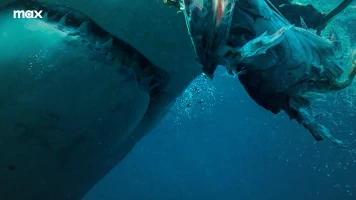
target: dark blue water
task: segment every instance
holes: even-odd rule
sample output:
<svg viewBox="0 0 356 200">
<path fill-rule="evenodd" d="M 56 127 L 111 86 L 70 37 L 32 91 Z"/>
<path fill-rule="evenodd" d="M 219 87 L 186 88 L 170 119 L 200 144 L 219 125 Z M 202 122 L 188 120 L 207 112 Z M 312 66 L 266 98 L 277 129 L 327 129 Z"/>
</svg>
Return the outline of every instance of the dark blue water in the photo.
<svg viewBox="0 0 356 200">
<path fill-rule="evenodd" d="M 311 135 L 294 121 L 290 121 L 284 113 L 275 116 L 254 103 L 235 79 L 220 75 L 213 81 L 201 79 L 197 80 L 189 91 L 178 100 L 177 104 L 159 126 L 141 141 L 117 167 L 86 196 L 85 200 L 215 200 L 219 199 L 226 200 L 356 200 L 356 163 L 355 154 L 338 148 L 326 141 L 316 143 Z M 347 134 L 350 130 L 339 129 L 339 134 Z M 189 115 L 181 113 L 183 107 Z M 344 118 L 350 121 L 354 118 Z M 187 102 L 191 104 L 188 108 Z"/>
</svg>

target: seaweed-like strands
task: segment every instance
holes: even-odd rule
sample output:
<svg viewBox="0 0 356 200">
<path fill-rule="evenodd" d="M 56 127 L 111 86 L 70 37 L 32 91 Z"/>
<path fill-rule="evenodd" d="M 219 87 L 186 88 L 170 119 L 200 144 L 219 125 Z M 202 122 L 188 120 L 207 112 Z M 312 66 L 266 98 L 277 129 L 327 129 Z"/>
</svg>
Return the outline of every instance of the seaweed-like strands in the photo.
<svg viewBox="0 0 356 200">
<path fill-rule="evenodd" d="M 340 81 L 335 84 L 336 88 L 331 88 L 333 89 L 340 90 L 349 86 L 352 82 L 355 77 L 356 73 L 356 49 L 354 49 L 350 57 L 351 63 L 351 65 L 348 76 L 344 81 Z M 328 130 L 324 131 L 325 134 L 323 136 L 327 138 L 335 144 L 339 146 L 340 147 L 350 150 L 355 150 L 356 140 L 353 141 L 348 143 L 341 141 L 333 137 Z"/>
<path fill-rule="evenodd" d="M 331 90 L 337 91 L 345 88 L 351 85 L 352 82 L 356 75 L 356 48 L 351 54 L 350 58 L 351 62 L 351 66 L 349 70 L 348 76 L 343 80 L 337 81 L 332 86 L 330 89 Z"/>
<path fill-rule="evenodd" d="M 350 57 L 351 63 L 351 67 L 349 73 L 348 78 L 351 79 L 351 83 L 356 74 L 356 49 L 354 49 Z"/>
</svg>

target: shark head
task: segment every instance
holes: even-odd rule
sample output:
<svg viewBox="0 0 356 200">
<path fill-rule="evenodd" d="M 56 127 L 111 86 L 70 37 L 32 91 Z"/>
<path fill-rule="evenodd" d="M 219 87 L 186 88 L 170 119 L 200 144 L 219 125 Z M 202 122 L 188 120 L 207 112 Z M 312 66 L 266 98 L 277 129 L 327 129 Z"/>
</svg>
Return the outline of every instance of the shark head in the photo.
<svg viewBox="0 0 356 200">
<path fill-rule="evenodd" d="M 0 9 L 0 73 L 0 140 L 7 140 L 1 147 L 4 158 L 0 162 L 1 166 L 21 166 L 21 170 L 16 171 L 18 178 L 14 179 L 12 174 L 5 170 L 1 171 L 0 193 L 15 199 L 81 199 L 87 191 L 126 155 L 145 131 L 144 127 L 139 127 L 142 121 L 143 126 L 153 126 L 161 117 L 160 111 L 166 109 L 169 100 L 160 101 L 161 95 L 170 94 L 160 92 L 168 82 L 171 76 L 165 70 L 157 67 L 134 47 L 104 29 L 83 13 L 65 6 L 41 4 L 31 0 L 19 1 Z M 13 18 L 14 10 L 42 10 L 42 18 Z M 147 119 L 143 118 L 149 112 Z"/>
</svg>

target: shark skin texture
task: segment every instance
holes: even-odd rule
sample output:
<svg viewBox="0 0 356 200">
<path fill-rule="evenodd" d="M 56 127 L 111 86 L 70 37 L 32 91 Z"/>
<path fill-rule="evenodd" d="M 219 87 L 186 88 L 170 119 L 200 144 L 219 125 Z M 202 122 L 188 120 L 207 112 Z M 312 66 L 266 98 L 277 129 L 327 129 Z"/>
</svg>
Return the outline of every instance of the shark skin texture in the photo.
<svg viewBox="0 0 356 200">
<path fill-rule="evenodd" d="M 334 51 L 335 43 L 326 38 L 320 36 L 313 30 L 294 26 L 265 0 L 185 0 L 179 4 L 184 13 L 189 33 L 199 62 L 205 74 L 212 79 L 217 65 L 224 65 L 230 74 L 236 75 L 252 99 L 259 105 L 275 114 L 283 111 L 287 113 L 290 118 L 295 120 L 306 128 L 318 142 L 325 139 L 342 148 L 351 149 L 353 144 L 336 139 L 324 125 L 318 123 L 313 113 L 313 97 L 327 93 L 342 90 L 351 84 L 356 74 L 356 68 L 353 64 L 348 70 L 346 78 L 343 78 L 344 70 L 340 65 Z M 349 5 L 350 1 L 346 0 L 331 12 L 330 19 L 334 17 Z"/>
<path fill-rule="evenodd" d="M 16 2 L 10 1 L 0 7 L 0 46 L 3 50 L 0 56 L 0 154 L 0 188 L 1 200 L 38 200 L 42 199 L 61 200 L 79 200 L 117 164 L 121 161 L 140 139 L 152 129 L 166 114 L 178 96 L 201 72 L 194 59 L 194 53 L 184 27 L 184 20 L 161 2 L 151 5 L 151 9 L 143 9 L 149 1 L 120 0 L 116 3 L 99 1 L 59 1 L 37 2 L 30 0 Z M 13 10 L 34 10 L 43 10 L 43 19 L 13 19 Z M 145 25 L 123 20 L 122 19 L 145 19 L 143 23 L 157 28 L 147 32 Z M 169 28 L 169 20 L 181 21 L 181 26 L 173 26 Z M 163 27 L 169 34 L 161 36 Z"/>
</svg>

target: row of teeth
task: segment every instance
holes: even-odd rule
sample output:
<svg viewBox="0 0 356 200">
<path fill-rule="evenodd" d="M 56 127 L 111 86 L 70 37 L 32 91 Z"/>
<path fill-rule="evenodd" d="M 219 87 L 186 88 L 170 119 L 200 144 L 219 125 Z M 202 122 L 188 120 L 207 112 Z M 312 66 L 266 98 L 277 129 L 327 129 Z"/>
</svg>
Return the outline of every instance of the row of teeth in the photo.
<svg viewBox="0 0 356 200">
<path fill-rule="evenodd" d="M 100 44 L 96 44 L 96 47 L 99 48 L 107 50 L 111 49 L 111 48 L 113 44 L 113 38 L 111 37 L 105 42 Z M 85 33 L 84 34 L 88 33 L 88 23 L 89 22 L 85 21 L 81 23 L 81 24 L 76 30 L 81 33 Z M 64 27 L 66 26 L 66 16 L 63 16 L 58 23 L 59 26 Z M 48 21 L 48 14 L 49 13 L 45 12 L 42 19 L 46 21 Z"/>
<path fill-rule="evenodd" d="M 156 87 L 160 85 L 158 81 L 157 83 L 153 82 L 155 76 L 150 70 L 152 69 L 147 68 L 146 69 L 145 68 L 141 74 L 141 78 L 139 82 L 143 85 L 146 86 L 149 91 L 151 91 Z M 96 47 L 101 49 L 106 50 L 106 52 L 110 54 L 109 51 L 111 48 L 113 44 L 113 37 L 110 37 L 106 42 L 102 43 L 98 43 L 97 42 Z M 81 23 L 81 24 L 77 29 L 76 27 L 76 32 L 79 32 L 84 34 L 88 33 L 88 21 L 85 21 Z M 67 18 L 65 15 L 59 20 L 58 25 L 60 27 L 64 27 L 66 26 L 66 22 Z M 48 21 L 48 12 L 44 13 L 42 20 Z M 109 57 L 111 56 L 109 55 L 108 55 Z"/>
<path fill-rule="evenodd" d="M 143 85 L 147 86 L 149 91 L 151 91 L 156 87 L 160 85 L 158 81 L 157 83 L 151 81 L 154 81 L 155 75 L 151 73 L 149 68 L 145 68 L 147 69 L 144 69 L 141 75 L 142 75 L 140 82 Z M 110 53 L 109 51 L 113 45 L 113 37 L 110 37 L 106 42 L 102 43 L 97 43 L 95 44 L 97 48 L 105 50 L 108 54 L 109 55 L 106 55 L 110 57 Z M 75 31 L 80 33 L 87 34 L 88 32 L 88 21 L 83 21 L 79 27 L 75 29 Z M 59 20 L 58 25 L 60 27 L 65 27 L 67 18 L 65 15 Z M 46 21 L 49 21 L 48 15 L 47 11 L 43 16 L 42 19 Z"/>
</svg>

